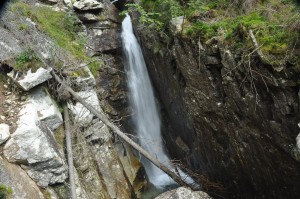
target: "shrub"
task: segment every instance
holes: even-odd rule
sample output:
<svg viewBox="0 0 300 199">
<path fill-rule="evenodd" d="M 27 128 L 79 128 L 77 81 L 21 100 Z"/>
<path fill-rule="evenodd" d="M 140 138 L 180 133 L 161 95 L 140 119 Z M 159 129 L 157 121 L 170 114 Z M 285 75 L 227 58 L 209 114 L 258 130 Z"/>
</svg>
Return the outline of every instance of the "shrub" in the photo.
<svg viewBox="0 0 300 199">
<path fill-rule="evenodd" d="M 30 67 L 33 71 L 39 68 L 41 63 L 41 61 L 35 52 L 30 48 L 20 53 L 16 58 L 16 64 L 15 69 L 18 70 L 23 71 L 29 69 Z"/>
</svg>

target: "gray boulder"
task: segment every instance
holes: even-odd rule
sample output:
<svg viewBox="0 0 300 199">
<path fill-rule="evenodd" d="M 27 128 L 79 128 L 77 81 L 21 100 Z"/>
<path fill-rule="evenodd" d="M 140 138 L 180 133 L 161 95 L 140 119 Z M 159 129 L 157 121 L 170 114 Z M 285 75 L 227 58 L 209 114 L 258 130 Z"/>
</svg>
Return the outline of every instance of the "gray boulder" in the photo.
<svg viewBox="0 0 300 199">
<path fill-rule="evenodd" d="M 101 11 L 103 9 L 104 5 L 101 3 L 97 1 L 93 0 L 82 0 L 80 1 L 76 1 L 73 5 L 74 9 L 78 11 Z"/>
<path fill-rule="evenodd" d="M 187 188 L 183 187 L 179 187 L 179 188 L 169 191 L 166 192 L 161 194 L 154 199 L 212 199 L 208 194 L 202 191 L 193 191 Z"/>
<path fill-rule="evenodd" d="M 52 78 L 51 74 L 50 73 L 51 71 L 43 68 L 39 68 L 37 71 L 33 72 L 32 72 L 30 68 L 26 73 L 19 76 L 19 74 L 14 71 L 10 72 L 8 75 L 10 78 L 24 90 L 27 91 L 36 86 Z"/>
</svg>

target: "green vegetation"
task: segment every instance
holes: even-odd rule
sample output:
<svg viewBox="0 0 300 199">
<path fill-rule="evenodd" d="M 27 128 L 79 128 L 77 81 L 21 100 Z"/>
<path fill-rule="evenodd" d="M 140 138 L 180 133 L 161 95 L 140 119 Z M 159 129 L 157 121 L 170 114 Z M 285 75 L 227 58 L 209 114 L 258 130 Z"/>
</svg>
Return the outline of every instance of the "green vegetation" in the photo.
<svg viewBox="0 0 300 199">
<path fill-rule="evenodd" d="M 38 69 L 40 67 L 41 61 L 35 52 L 30 48 L 20 53 L 16 58 L 16 64 L 15 69 L 21 71 L 22 71 L 26 70 L 30 68 L 34 71 Z"/>
<path fill-rule="evenodd" d="M 130 11 L 134 10 L 140 13 L 140 22 L 148 25 L 152 25 L 152 24 L 156 27 L 154 28 L 161 29 L 163 27 L 163 23 L 159 20 L 155 19 L 157 18 L 161 18 L 161 14 L 152 12 L 146 12 L 143 7 L 137 4 L 126 4 L 126 5 Z M 124 17 L 127 12 L 126 10 L 122 12 L 119 14 Z"/>
<path fill-rule="evenodd" d="M 93 75 L 96 75 L 97 74 L 99 69 L 102 64 L 102 62 L 97 61 L 93 61 L 88 65 L 90 70 Z"/>
<path fill-rule="evenodd" d="M 12 194 L 12 189 L 2 184 L 0 184 L 0 198 L 3 199 L 10 199 Z"/>
<path fill-rule="evenodd" d="M 141 3 L 145 13 L 158 13 L 154 16 L 149 16 L 162 23 L 161 30 L 169 33 L 169 23 L 172 18 L 185 15 L 185 19 L 181 36 L 185 38 L 202 38 L 202 40 L 208 40 L 215 36 L 227 45 L 234 48 L 240 48 L 242 43 L 247 48 L 251 45 L 249 41 L 248 30 L 252 30 L 262 50 L 265 54 L 276 55 L 280 55 L 291 54 L 290 58 L 296 58 L 291 49 L 299 49 L 300 21 L 299 8 L 294 0 L 279 0 L 251 1 L 216 0 L 142 0 Z"/>
<path fill-rule="evenodd" d="M 21 15 L 30 18 L 38 24 L 39 24 L 40 28 L 52 38 L 56 41 L 59 46 L 69 51 L 76 58 L 80 60 L 85 60 L 86 58 L 84 50 L 84 39 L 77 34 L 80 30 L 80 26 L 78 25 L 76 16 L 74 14 L 56 11 L 48 7 L 40 6 L 42 7 L 34 7 L 22 2 L 18 2 L 13 4 L 12 4 L 10 8 L 12 12 L 17 12 Z"/>
<path fill-rule="evenodd" d="M 38 28 L 39 28 L 47 34 L 55 41 L 56 41 L 57 45 L 71 53 L 76 60 L 83 62 L 90 62 L 89 67 L 92 67 L 94 76 L 96 73 L 96 68 L 95 63 L 91 62 L 92 59 L 88 57 L 85 53 L 86 37 L 80 34 L 81 28 L 76 15 L 70 12 L 68 13 L 54 10 L 49 7 L 43 6 L 31 6 L 25 3 L 21 2 L 16 2 L 10 5 L 10 9 L 12 12 L 16 12 L 25 17 L 28 17 L 38 24 Z M 18 28 L 23 29 L 27 29 L 22 25 Z M 77 72 L 78 75 L 81 72 Z M 100 64 L 97 65 L 100 67 Z"/>
</svg>

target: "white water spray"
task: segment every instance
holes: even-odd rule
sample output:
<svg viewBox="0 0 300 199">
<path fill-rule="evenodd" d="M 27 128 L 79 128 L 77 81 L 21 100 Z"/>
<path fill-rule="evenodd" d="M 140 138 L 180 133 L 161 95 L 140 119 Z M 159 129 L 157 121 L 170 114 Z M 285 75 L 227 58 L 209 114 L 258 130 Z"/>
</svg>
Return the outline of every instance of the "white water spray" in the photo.
<svg viewBox="0 0 300 199">
<path fill-rule="evenodd" d="M 141 50 L 133 31 L 131 20 L 130 16 L 126 16 L 122 24 L 122 41 L 127 63 L 127 72 L 130 95 L 130 100 L 135 112 L 133 118 L 138 134 L 139 142 L 143 148 L 167 166 L 170 167 L 169 160 L 164 151 L 162 142 L 160 129 L 161 127 L 158 109 L 156 105 L 152 87 L 150 80 Z M 147 161 L 143 161 L 147 174 L 151 183 L 152 183 L 156 186 L 163 186 L 174 182 L 171 178 L 153 164 Z"/>
<path fill-rule="evenodd" d="M 144 149 L 154 156 L 161 162 L 171 169 L 173 169 L 167 156 L 163 148 L 163 145 L 161 137 L 161 126 L 158 108 L 157 108 L 150 80 L 141 49 L 135 36 L 133 30 L 130 16 L 127 15 L 122 24 L 122 36 L 123 48 L 125 53 L 126 59 L 127 74 L 130 94 L 130 102 L 134 109 L 134 114 L 133 118 L 137 131 L 140 144 Z M 161 187 L 175 183 L 172 179 L 161 170 L 147 160 L 142 160 L 151 183 L 157 187 Z M 180 174 L 186 175 L 180 171 Z M 193 181 L 189 178 L 189 182 Z"/>
</svg>

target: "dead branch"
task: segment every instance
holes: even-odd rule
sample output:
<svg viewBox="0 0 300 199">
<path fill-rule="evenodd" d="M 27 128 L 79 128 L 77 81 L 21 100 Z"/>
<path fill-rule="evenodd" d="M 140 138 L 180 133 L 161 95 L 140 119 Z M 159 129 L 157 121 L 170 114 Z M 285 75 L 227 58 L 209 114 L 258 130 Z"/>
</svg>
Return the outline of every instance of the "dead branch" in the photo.
<svg viewBox="0 0 300 199">
<path fill-rule="evenodd" d="M 265 62 L 266 58 L 263 54 L 261 50 L 260 49 L 262 45 L 259 46 L 257 41 L 254 35 L 252 30 L 247 31 L 249 32 L 249 35 L 252 41 L 255 48 L 256 49 L 252 52 L 251 53 L 251 54 L 256 51 L 262 62 Z"/>
<path fill-rule="evenodd" d="M 125 134 L 115 125 L 111 122 L 110 121 L 107 116 L 97 110 L 78 95 L 73 89 L 68 86 L 55 74 L 53 70 L 52 70 L 51 74 L 52 74 L 55 80 L 65 88 L 65 90 L 69 92 L 73 97 L 73 98 L 79 102 L 87 109 L 93 114 L 97 117 L 105 124 L 115 133 L 121 138 L 135 149 L 141 153 L 145 158 L 152 162 L 152 163 L 163 171 L 181 186 L 184 186 L 189 187 L 194 190 L 196 190 L 196 188 L 191 185 L 188 184 L 183 180 L 175 173 L 168 168 L 168 167 L 163 164 L 156 158 L 151 155 L 136 143 L 132 140 Z"/>
</svg>

